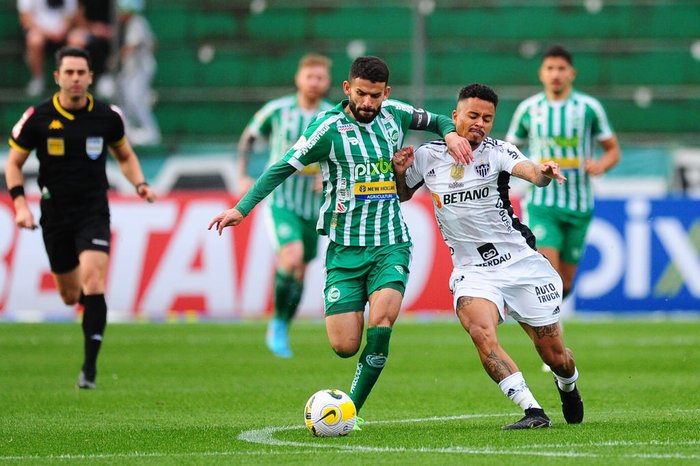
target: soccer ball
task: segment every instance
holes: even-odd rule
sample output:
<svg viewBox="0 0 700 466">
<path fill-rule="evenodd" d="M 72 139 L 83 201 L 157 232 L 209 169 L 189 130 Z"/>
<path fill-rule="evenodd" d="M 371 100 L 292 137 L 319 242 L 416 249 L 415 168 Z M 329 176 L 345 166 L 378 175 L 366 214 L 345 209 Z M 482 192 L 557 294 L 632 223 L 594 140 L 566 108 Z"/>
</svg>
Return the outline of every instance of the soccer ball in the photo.
<svg viewBox="0 0 700 466">
<path fill-rule="evenodd" d="M 353 429 L 356 419 L 356 409 L 352 400 L 347 394 L 340 390 L 334 389 L 325 389 L 317 392 L 312 395 L 307 402 L 304 409 L 304 417 L 306 426 L 315 436 L 322 437 L 331 437 L 347 435 Z"/>
</svg>

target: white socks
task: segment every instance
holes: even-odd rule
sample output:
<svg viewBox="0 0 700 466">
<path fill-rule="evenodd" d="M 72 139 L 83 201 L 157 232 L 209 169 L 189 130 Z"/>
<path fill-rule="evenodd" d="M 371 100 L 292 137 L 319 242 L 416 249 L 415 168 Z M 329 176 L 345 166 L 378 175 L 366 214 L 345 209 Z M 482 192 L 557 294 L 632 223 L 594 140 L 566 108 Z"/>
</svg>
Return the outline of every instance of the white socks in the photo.
<svg viewBox="0 0 700 466">
<path fill-rule="evenodd" d="M 522 409 L 536 408 L 541 409 L 541 407 L 537 402 L 525 382 L 521 372 L 517 372 L 505 378 L 498 384 L 504 394 Z"/>
<path fill-rule="evenodd" d="M 577 371 L 577 367 L 572 377 L 566 378 L 554 374 L 554 376 L 557 381 L 558 386 L 561 390 L 565 392 L 569 392 L 573 391 L 575 387 L 575 383 L 579 376 L 578 369 Z"/>
</svg>

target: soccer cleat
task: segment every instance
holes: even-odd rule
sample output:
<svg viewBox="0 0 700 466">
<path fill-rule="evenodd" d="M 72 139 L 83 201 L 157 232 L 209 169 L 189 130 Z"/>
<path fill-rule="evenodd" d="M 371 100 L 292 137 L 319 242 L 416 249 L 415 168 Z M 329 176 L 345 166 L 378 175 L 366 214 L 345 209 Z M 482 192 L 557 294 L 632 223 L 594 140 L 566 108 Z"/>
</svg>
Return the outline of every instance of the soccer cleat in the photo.
<svg viewBox="0 0 700 466">
<path fill-rule="evenodd" d="M 545 413 L 543 409 L 535 408 L 530 408 L 525 410 L 525 416 L 517 422 L 502 427 L 503 430 L 531 429 L 551 427 L 551 422 Z"/>
<path fill-rule="evenodd" d="M 266 337 L 266 344 L 270 351 L 277 356 L 283 358 L 291 358 L 293 354 L 289 346 L 288 329 L 288 323 L 281 319 L 273 318 L 268 325 Z"/>
<path fill-rule="evenodd" d="M 571 392 L 562 391 L 555 378 L 555 384 L 559 392 L 562 405 L 562 411 L 565 419 L 568 424 L 577 424 L 583 422 L 584 412 L 583 401 L 576 386 Z"/>
<path fill-rule="evenodd" d="M 361 428 L 365 421 L 364 420 L 364 419 L 358 416 L 356 416 L 355 422 L 352 430 L 355 431 L 360 431 L 363 429 Z"/>
<path fill-rule="evenodd" d="M 85 374 L 82 370 L 80 373 L 76 384 L 78 388 L 83 389 L 96 389 L 96 384 L 95 380 L 90 380 L 86 378 Z"/>
</svg>

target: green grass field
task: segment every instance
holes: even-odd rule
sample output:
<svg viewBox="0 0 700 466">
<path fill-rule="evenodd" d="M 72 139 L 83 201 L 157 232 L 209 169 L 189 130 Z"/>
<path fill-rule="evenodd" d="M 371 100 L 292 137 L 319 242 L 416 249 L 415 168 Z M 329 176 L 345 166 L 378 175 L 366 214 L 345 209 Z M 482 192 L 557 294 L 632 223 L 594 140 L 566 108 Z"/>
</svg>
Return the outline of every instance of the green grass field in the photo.
<svg viewBox="0 0 700 466">
<path fill-rule="evenodd" d="M 304 428 L 302 411 L 307 398 L 318 389 L 333 387 L 348 391 L 357 359 L 341 360 L 329 348 L 322 322 L 298 322 L 291 331 L 295 357 L 289 360 L 276 359 L 264 348 L 264 322 L 220 324 L 113 324 L 108 329 L 101 357 L 97 391 L 83 391 L 73 388 L 81 360 L 82 337 L 79 324 L 0 324 L 0 464 L 302 464 L 547 464 L 696 464 L 700 463 L 700 320 L 657 321 L 566 322 L 565 337 L 574 351 L 581 375 L 579 386 L 587 407 L 583 425 L 565 425 L 551 375 L 544 372 L 531 344 L 517 324 L 501 325 L 500 341 L 519 364 L 534 394 L 553 420 L 553 428 L 530 431 L 503 431 L 499 428 L 523 415 L 485 374 L 470 341 L 456 321 L 419 322 L 406 319 L 395 326 L 388 365 L 361 413 L 367 421 L 363 430 L 342 438 L 315 438 Z"/>
</svg>

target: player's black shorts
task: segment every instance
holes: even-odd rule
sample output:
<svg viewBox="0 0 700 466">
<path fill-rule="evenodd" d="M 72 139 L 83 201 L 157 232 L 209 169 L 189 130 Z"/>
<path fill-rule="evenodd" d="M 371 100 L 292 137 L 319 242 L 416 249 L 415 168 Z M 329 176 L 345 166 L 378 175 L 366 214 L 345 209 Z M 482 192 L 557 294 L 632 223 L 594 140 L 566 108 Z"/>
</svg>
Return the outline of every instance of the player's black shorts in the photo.
<svg viewBox="0 0 700 466">
<path fill-rule="evenodd" d="M 44 243 L 50 264 L 51 271 L 55 273 L 64 273 L 72 270 L 79 265 L 79 255 L 82 251 L 89 250 L 103 251 L 109 254 L 110 250 L 110 214 L 106 198 L 64 205 L 52 199 L 41 199 L 41 217 L 40 221 Z"/>
</svg>

